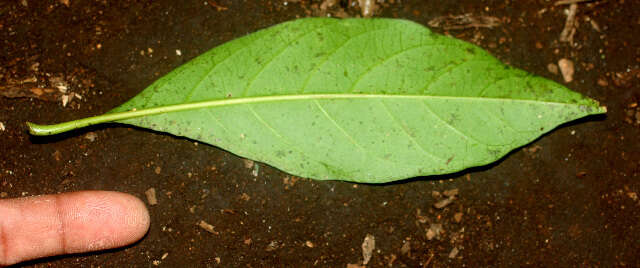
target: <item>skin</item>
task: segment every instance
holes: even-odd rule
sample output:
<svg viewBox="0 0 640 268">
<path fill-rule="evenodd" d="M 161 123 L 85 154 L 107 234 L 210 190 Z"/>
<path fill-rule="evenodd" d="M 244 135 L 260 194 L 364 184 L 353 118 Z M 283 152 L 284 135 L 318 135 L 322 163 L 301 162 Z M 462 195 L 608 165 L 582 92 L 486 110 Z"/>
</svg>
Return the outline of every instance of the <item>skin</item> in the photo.
<svg viewBox="0 0 640 268">
<path fill-rule="evenodd" d="M 0 200 L 0 267 L 15 264 L 23 261 L 56 255 L 94 251 L 120 247 L 136 242 L 145 235 L 149 227 L 150 219 L 148 211 L 141 200 L 131 195 L 117 192 L 101 191 L 82 191 L 78 192 Z"/>
</svg>

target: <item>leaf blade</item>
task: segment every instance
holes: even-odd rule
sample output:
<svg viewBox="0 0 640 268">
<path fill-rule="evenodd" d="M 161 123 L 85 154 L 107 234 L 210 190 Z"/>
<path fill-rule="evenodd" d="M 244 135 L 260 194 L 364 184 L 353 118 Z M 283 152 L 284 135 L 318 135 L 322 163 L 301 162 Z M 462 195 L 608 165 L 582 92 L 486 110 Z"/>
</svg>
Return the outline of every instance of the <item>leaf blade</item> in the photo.
<svg viewBox="0 0 640 268">
<path fill-rule="evenodd" d="M 160 106 L 170 108 L 168 112 L 146 114 L 142 117 L 130 117 L 110 120 L 192 138 L 215 145 L 238 155 L 267 163 L 295 175 L 319 179 L 335 179 L 376 183 L 426 175 L 448 173 L 495 161 L 513 149 L 523 145 L 560 124 L 580 117 L 606 111 L 595 102 L 548 80 L 506 66 L 476 46 L 454 39 L 434 34 L 420 25 L 403 20 L 377 19 L 370 20 L 352 19 L 342 20 L 315 18 L 287 22 L 232 41 L 209 51 L 158 80 L 140 94 L 107 115 L 127 114 L 129 110 L 148 111 Z"/>
</svg>

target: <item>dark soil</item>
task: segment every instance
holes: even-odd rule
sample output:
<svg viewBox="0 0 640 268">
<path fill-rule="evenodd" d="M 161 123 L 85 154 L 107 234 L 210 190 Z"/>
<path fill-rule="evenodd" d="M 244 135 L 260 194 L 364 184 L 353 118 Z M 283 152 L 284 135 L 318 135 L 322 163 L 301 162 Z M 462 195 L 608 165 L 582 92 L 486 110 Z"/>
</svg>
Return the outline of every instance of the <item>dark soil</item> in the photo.
<svg viewBox="0 0 640 268">
<path fill-rule="evenodd" d="M 100 114 L 131 98 L 160 76 L 207 50 L 235 38 L 290 19 L 314 15 L 355 16 L 361 13 L 354 1 L 337 1 L 339 5 L 323 10 L 320 1 L 299 0 L 243 1 L 236 0 L 196 1 L 67 1 L 22 0 L 0 2 L 0 86 L 17 85 L 26 91 L 21 98 L 0 97 L 0 121 L 5 129 L 0 131 L 0 197 L 4 198 L 92 189 L 123 191 L 146 200 L 144 192 L 151 187 L 157 190 L 158 205 L 149 206 L 152 222 L 148 236 L 130 247 L 103 252 L 48 258 L 22 264 L 28 266 L 169 266 L 307 266 L 341 267 L 362 262 L 362 243 L 368 233 L 376 238 L 370 267 L 515 266 L 640 266 L 640 177 L 640 107 L 640 8 L 637 1 L 604 0 L 578 4 L 577 25 L 572 44 L 558 41 L 566 20 L 567 6 L 554 6 L 552 1 L 430 1 L 388 0 L 376 10 L 375 16 L 406 18 L 426 25 L 438 16 L 467 14 L 500 18 L 501 24 L 492 28 L 433 29 L 478 44 L 509 64 L 562 83 L 608 107 L 607 116 L 595 116 L 564 125 L 492 165 L 452 175 L 411 179 L 388 185 L 371 185 L 298 179 L 260 163 L 257 177 L 241 158 L 208 145 L 155 132 L 118 125 L 105 125 L 47 138 L 29 137 L 23 122 L 54 123 Z M 575 63 L 574 82 L 565 83 L 561 75 L 550 72 L 547 66 L 565 57 Z M 457 200 L 440 210 L 432 206 L 441 199 L 435 192 L 458 188 Z M 212 225 L 217 233 L 210 233 L 196 225 L 202 220 Z M 36 87 L 54 89 L 44 93 L 28 89 Z M 63 95 L 74 97 L 64 106 L 61 100 Z M 59 92 L 60 86 L 67 86 L 67 94 Z M 439 225 L 443 231 L 431 237 Z"/>
</svg>

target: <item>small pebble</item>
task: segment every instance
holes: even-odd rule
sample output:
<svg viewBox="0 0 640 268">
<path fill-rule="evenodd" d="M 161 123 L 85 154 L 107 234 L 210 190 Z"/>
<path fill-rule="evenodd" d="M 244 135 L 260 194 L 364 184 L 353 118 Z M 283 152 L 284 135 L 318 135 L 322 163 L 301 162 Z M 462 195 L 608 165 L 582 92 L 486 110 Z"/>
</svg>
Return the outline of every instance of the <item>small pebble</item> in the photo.
<svg viewBox="0 0 640 268">
<path fill-rule="evenodd" d="M 558 71 L 558 67 L 557 65 L 553 63 L 549 63 L 547 66 L 548 71 L 553 74 L 556 75 L 557 75 L 559 70 Z"/>
<path fill-rule="evenodd" d="M 97 136 L 98 135 L 93 132 L 87 132 L 89 133 L 85 134 L 84 138 L 92 142 L 96 140 Z"/>
<path fill-rule="evenodd" d="M 277 249 L 281 246 L 280 242 L 274 240 L 269 243 L 265 249 L 265 251 L 269 252 L 273 251 Z"/>
<path fill-rule="evenodd" d="M 562 75 L 565 82 L 569 83 L 569 82 L 573 81 L 574 69 L 574 64 L 571 60 L 564 58 L 563 58 L 558 61 L 558 65 Z"/>
<path fill-rule="evenodd" d="M 145 195 L 149 204 L 152 205 L 156 205 L 158 202 L 156 196 L 156 192 L 155 188 L 152 187 L 145 191 Z"/>
<path fill-rule="evenodd" d="M 248 169 L 253 168 L 254 165 L 254 161 L 249 159 L 243 159 L 243 161 L 244 167 Z"/>
<path fill-rule="evenodd" d="M 461 222 L 463 215 L 463 213 L 461 212 L 457 212 L 459 213 L 455 213 L 454 216 L 454 221 L 457 223 Z"/>
<path fill-rule="evenodd" d="M 608 84 L 607 80 L 603 78 L 599 78 L 597 81 L 597 84 L 602 87 L 604 87 L 608 86 Z"/>
<path fill-rule="evenodd" d="M 452 259 L 456 257 L 459 252 L 459 249 L 456 247 L 454 247 L 449 254 L 448 257 Z"/>
<path fill-rule="evenodd" d="M 358 0 L 361 11 L 362 16 L 366 18 L 366 17 L 370 17 L 374 14 L 377 7 L 377 5 L 374 0 Z"/>
</svg>

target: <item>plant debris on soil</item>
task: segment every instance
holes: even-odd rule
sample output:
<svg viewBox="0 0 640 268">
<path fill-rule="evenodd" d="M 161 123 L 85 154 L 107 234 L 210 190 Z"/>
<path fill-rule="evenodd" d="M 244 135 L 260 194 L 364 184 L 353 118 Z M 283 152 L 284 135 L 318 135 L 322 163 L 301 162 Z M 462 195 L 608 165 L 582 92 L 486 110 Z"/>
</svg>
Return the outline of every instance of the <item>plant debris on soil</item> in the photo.
<svg viewBox="0 0 640 268">
<path fill-rule="evenodd" d="M 0 152 L 0 199 L 93 189 L 121 191 L 135 195 L 147 202 L 152 224 L 148 233 L 140 242 L 125 248 L 85 254 L 45 258 L 28 262 L 23 266 L 156 266 L 253 267 L 257 266 L 386 267 L 501 266 L 640 266 L 640 198 L 640 143 L 640 21 L 634 1 L 520 1 L 314 0 L 245 1 L 222 0 L 185 2 L 167 1 L 96 1 L 76 0 L 44 1 L 23 0 L 0 2 Z M 508 64 L 563 84 L 608 106 L 608 113 L 564 125 L 493 164 L 448 175 L 419 178 L 383 185 L 356 184 L 334 181 L 317 181 L 291 176 L 259 162 L 248 161 L 217 148 L 181 138 L 119 125 L 97 126 L 53 137 L 30 137 L 23 122 L 56 123 L 103 113 L 126 101 L 161 76 L 211 48 L 260 29 L 292 19 L 309 16 L 405 18 L 432 27 L 434 31 L 475 43 Z"/>
</svg>

